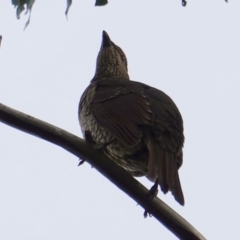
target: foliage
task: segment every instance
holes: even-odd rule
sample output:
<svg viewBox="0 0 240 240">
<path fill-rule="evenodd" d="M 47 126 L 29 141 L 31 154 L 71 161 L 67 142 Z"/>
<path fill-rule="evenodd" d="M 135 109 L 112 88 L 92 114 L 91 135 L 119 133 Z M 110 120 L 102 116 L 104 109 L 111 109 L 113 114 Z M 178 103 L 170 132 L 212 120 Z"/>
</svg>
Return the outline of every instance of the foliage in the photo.
<svg viewBox="0 0 240 240">
<path fill-rule="evenodd" d="M 31 12 L 33 5 L 35 2 L 35 0 L 12 0 L 12 4 L 14 5 L 16 9 L 16 13 L 17 19 L 21 19 L 20 18 L 21 13 L 25 10 L 26 7 L 26 11 L 25 14 L 29 13 L 29 17 L 25 25 L 24 30 L 28 26 L 30 22 Z M 107 4 L 109 2 L 106 0 L 96 0 L 95 5 L 96 6 L 103 6 Z M 72 5 L 72 0 L 67 0 L 67 5 L 65 13 L 66 17 L 67 16 L 71 5 Z"/>
<path fill-rule="evenodd" d="M 21 14 L 25 9 L 24 5 L 26 5 L 26 10 L 25 14 L 29 13 L 29 17 L 25 25 L 24 30 L 28 26 L 30 22 L 31 12 L 32 7 L 35 1 L 36 0 L 12 0 L 12 4 L 15 6 L 16 10 L 17 19 L 20 19 L 20 16 Z"/>
</svg>

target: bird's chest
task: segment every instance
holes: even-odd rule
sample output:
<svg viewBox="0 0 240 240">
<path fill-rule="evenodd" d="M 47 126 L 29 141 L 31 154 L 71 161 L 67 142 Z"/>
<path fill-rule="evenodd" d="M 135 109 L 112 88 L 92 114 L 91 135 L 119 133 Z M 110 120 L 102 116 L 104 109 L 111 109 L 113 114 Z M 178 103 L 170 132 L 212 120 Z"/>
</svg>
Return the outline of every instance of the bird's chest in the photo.
<svg viewBox="0 0 240 240">
<path fill-rule="evenodd" d="M 81 98 L 79 108 L 79 120 L 84 138 L 85 138 L 85 131 L 89 131 L 91 134 L 92 139 L 97 143 L 100 144 L 105 144 L 113 140 L 113 136 L 108 130 L 101 127 L 95 117 L 91 109 L 92 104 L 94 97 L 94 93 L 95 89 L 96 88 L 92 87 L 86 89 Z"/>
</svg>

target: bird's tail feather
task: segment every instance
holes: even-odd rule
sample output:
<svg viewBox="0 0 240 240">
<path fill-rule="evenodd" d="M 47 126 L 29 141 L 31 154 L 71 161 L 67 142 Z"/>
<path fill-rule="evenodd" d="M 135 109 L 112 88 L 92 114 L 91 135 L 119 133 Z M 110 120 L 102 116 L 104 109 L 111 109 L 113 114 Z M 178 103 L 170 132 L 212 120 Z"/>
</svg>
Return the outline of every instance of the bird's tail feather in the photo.
<svg viewBox="0 0 240 240">
<path fill-rule="evenodd" d="M 159 143 L 152 138 L 154 137 L 149 137 L 148 141 L 147 142 L 147 146 L 149 151 L 148 172 L 147 178 L 154 182 L 158 177 L 158 181 L 161 188 L 162 192 L 166 194 L 169 191 L 171 191 L 175 199 L 179 204 L 184 205 L 184 198 L 182 190 L 178 173 L 177 164 L 177 160 L 175 154 L 167 150 L 162 149 L 159 147 Z"/>
<path fill-rule="evenodd" d="M 167 180 L 167 184 L 175 199 L 179 204 L 184 205 L 184 198 L 182 190 L 178 173 L 177 163 L 177 159 L 175 154 L 171 153 L 171 152 L 166 150 L 165 153 L 166 170 Z M 161 169 L 158 170 L 161 171 Z M 163 169 L 162 171 L 164 171 Z"/>
</svg>

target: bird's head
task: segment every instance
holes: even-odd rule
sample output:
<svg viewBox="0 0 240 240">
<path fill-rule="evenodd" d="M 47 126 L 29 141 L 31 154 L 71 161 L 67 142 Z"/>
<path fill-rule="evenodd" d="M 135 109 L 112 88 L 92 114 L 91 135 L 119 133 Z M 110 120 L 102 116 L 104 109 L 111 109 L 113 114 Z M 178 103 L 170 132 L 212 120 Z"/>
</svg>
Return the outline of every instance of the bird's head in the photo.
<svg viewBox="0 0 240 240">
<path fill-rule="evenodd" d="M 104 31 L 103 30 L 102 37 L 102 42 L 100 50 L 97 59 L 96 70 L 95 75 L 93 81 L 94 79 L 117 78 L 122 78 L 129 79 L 127 65 L 127 59 L 122 49 L 112 42 L 108 34 Z"/>
</svg>

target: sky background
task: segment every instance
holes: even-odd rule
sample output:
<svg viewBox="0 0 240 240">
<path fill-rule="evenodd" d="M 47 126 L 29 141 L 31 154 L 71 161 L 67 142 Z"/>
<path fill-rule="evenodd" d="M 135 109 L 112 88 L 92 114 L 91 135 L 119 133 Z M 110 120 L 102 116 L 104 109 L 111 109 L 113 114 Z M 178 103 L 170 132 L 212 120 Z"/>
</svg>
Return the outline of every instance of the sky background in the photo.
<svg viewBox="0 0 240 240">
<path fill-rule="evenodd" d="M 203 0 L 189 1 L 186 8 L 181 6 L 181 0 L 110 0 L 106 7 L 94 7 L 94 1 L 73 1 L 67 22 L 64 13 L 67 2 L 56 0 L 37 0 L 33 8 L 31 22 L 28 28 L 23 31 L 27 16 L 22 15 L 20 20 L 16 19 L 14 10 L 10 0 L 0 4 L 0 33 L 3 37 L 0 53 L 0 102 L 18 110 L 60 127 L 82 137 L 77 115 L 80 96 L 94 75 L 96 59 L 100 47 L 102 30 L 106 30 L 113 41 L 123 49 L 128 58 L 129 74 L 132 80 L 142 82 L 160 89 L 169 95 L 175 101 L 183 116 L 185 132 L 184 162 L 180 172 L 180 178 L 185 197 L 185 206 L 181 207 L 173 198 L 171 194 L 164 195 L 159 192 L 159 197 L 188 221 L 208 239 L 240 239 L 239 217 L 240 213 L 239 203 L 240 199 L 239 183 L 240 179 L 240 115 L 239 111 L 240 95 L 240 1 L 230 0 L 228 4 L 223 0 Z M 177 238 L 154 218 L 143 219 L 143 209 L 87 163 L 79 167 L 77 158 L 59 147 L 0 123 L 0 240 L 73 240 L 86 239 L 90 240 L 155 239 L 173 240 Z M 144 178 L 138 178 L 148 188 L 153 184 Z"/>
</svg>

